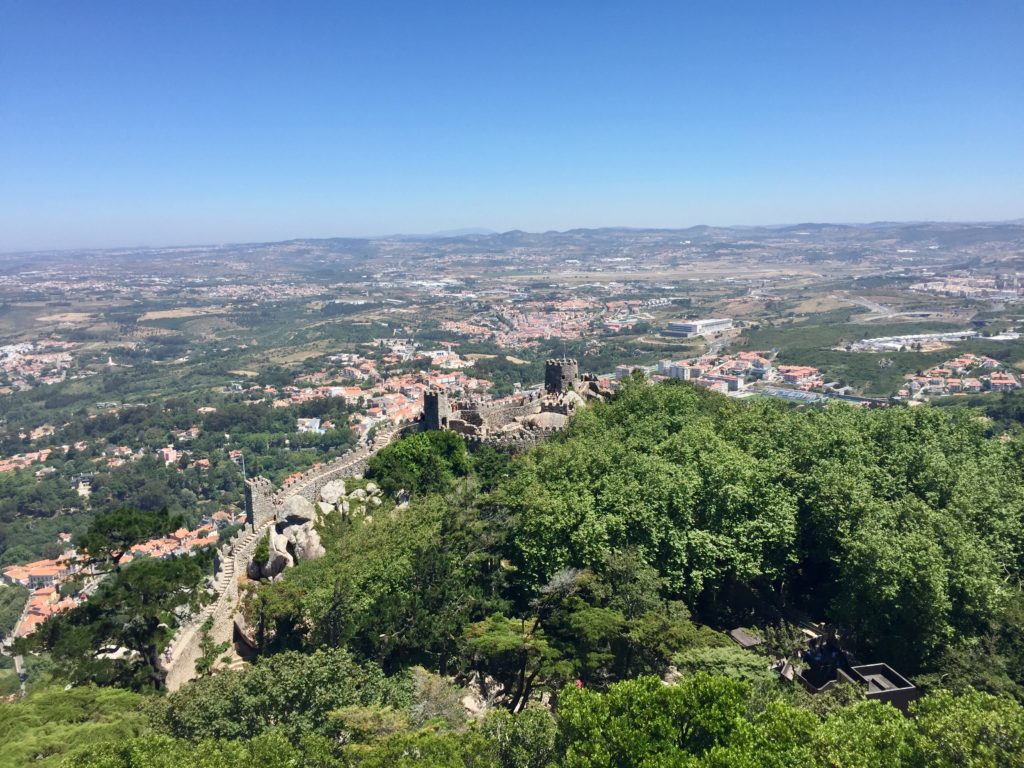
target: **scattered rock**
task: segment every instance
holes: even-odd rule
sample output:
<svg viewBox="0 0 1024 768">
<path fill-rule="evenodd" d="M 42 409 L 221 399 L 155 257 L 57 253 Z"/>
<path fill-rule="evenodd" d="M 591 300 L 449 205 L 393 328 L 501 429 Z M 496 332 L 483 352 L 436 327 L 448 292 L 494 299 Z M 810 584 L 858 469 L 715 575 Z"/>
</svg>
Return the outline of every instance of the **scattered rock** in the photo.
<svg viewBox="0 0 1024 768">
<path fill-rule="evenodd" d="M 368 482 L 365 488 L 367 494 L 371 495 L 376 495 L 381 492 L 379 487 L 372 481 Z"/>
<path fill-rule="evenodd" d="M 346 495 L 346 485 L 343 479 L 331 481 L 324 485 L 320 492 L 320 499 L 327 504 L 333 505 L 337 503 L 339 499 Z"/>
<path fill-rule="evenodd" d="M 362 489 L 355 489 L 349 496 L 350 499 L 355 499 L 361 501 L 367 499 L 367 494 L 366 490 Z"/>
</svg>

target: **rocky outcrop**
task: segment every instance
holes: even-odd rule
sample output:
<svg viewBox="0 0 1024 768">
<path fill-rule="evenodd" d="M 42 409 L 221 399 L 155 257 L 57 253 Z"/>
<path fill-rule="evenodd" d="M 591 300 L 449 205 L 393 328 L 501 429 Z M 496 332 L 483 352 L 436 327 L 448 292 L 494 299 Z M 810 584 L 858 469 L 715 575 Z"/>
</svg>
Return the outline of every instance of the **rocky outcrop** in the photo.
<svg viewBox="0 0 1024 768">
<path fill-rule="evenodd" d="M 346 495 L 346 482 L 342 479 L 329 481 L 320 491 L 319 496 L 321 501 L 325 504 L 333 506 L 337 504 L 341 498 Z"/>
<path fill-rule="evenodd" d="M 300 525 L 307 521 L 314 521 L 316 518 L 316 510 L 313 503 L 300 496 L 292 496 L 285 501 L 278 512 L 276 518 L 279 525 L 283 523 L 289 525 Z"/>
<path fill-rule="evenodd" d="M 323 546 L 318 532 L 312 528 L 307 529 L 299 528 L 294 541 L 294 546 L 296 557 L 300 560 L 314 560 L 323 556 L 326 552 Z"/>
<path fill-rule="evenodd" d="M 335 479 L 324 484 L 311 501 L 305 497 L 297 494 L 287 497 L 276 509 L 269 532 L 270 555 L 265 563 L 251 563 L 247 570 L 252 579 L 276 579 L 285 570 L 300 561 L 320 559 L 326 552 L 315 526 L 322 516 L 337 512 L 347 520 L 357 518 L 367 521 L 367 509 L 381 507 L 383 492 L 375 483 L 369 481 L 364 488 L 347 489 L 345 479 Z"/>
<path fill-rule="evenodd" d="M 273 579 L 286 569 L 294 564 L 294 558 L 289 551 L 289 537 L 275 528 L 271 528 L 267 535 L 268 536 L 269 554 L 265 562 L 252 561 L 248 564 L 247 573 L 250 579 Z"/>
<path fill-rule="evenodd" d="M 408 425 L 379 433 L 372 445 L 359 447 L 326 465 L 316 467 L 275 493 L 269 481 L 264 478 L 248 478 L 245 482 L 245 502 L 250 524 L 219 550 L 214 587 L 216 598 L 176 632 L 161 657 L 161 667 L 168 690 L 173 692 L 196 675 L 196 661 L 202 653 L 201 644 L 204 623 L 211 619 L 214 623 L 210 636 L 217 642 L 231 641 L 234 624 L 233 618 L 239 599 L 239 579 L 246 573 L 252 578 L 262 578 L 264 565 L 278 576 L 295 559 L 285 546 L 284 552 L 273 549 L 267 563 L 252 563 L 253 556 L 264 536 L 277 532 L 278 524 L 288 521 L 288 513 L 281 513 L 284 506 L 291 497 L 303 497 L 310 506 L 294 504 L 292 511 L 301 510 L 295 522 L 300 527 L 315 520 L 317 494 L 328 484 L 339 479 L 361 476 L 371 458 L 377 451 L 416 425 Z M 297 555 L 300 547 L 304 556 L 315 557 L 322 555 L 322 543 L 311 523 L 302 536 L 296 535 L 293 545 Z M 339 496 L 335 509 L 348 497 Z M 326 504 L 320 504 L 324 514 L 330 514 Z"/>
</svg>

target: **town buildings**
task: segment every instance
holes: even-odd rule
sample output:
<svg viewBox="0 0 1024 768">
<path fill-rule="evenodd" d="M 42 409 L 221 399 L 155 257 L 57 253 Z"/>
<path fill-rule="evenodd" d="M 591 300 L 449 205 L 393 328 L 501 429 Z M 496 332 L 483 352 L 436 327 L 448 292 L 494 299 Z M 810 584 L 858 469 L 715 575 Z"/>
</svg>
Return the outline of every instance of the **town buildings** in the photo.
<svg viewBox="0 0 1024 768">
<path fill-rule="evenodd" d="M 1019 379 L 1011 372 L 1005 369 L 1000 361 L 990 357 L 966 353 L 917 374 L 909 374 L 904 385 L 895 393 L 898 398 L 920 401 L 932 396 L 975 394 L 985 392 L 1008 392 L 1022 387 Z"/>
<path fill-rule="evenodd" d="M 0 574 L 0 578 L 5 584 L 25 586 L 32 591 L 22 617 L 14 631 L 14 637 L 25 637 L 31 634 L 50 616 L 71 609 L 87 599 L 85 582 L 97 576 L 87 561 L 74 549 L 68 549 L 57 558 L 40 560 L 22 565 L 7 566 Z M 140 557 L 168 558 L 190 555 L 206 547 L 216 545 L 219 540 L 216 526 L 244 520 L 244 515 L 240 518 L 229 513 L 216 513 L 212 521 L 191 529 L 181 528 L 164 536 L 137 544 L 121 557 L 120 564 L 125 565 Z M 71 594 L 61 598 L 61 587 L 70 581 L 81 586 Z M 62 544 L 70 545 L 70 536 L 61 533 L 58 537 Z"/>
</svg>

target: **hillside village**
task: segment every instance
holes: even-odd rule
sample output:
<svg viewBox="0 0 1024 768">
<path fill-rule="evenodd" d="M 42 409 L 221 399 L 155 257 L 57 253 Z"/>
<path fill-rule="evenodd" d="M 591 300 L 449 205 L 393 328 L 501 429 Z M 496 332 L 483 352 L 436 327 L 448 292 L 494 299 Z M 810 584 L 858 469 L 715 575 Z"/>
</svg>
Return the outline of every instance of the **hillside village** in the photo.
<svg viewBox="0 0 1024 768">
<path fill-rule="evenodd" d="M 987 392 L 999 393 L 1012 391 L 1021 387 L 1020 380 L 999 361 L 990 357 L 968 354 L 960 355 L 941 364 L 928 369 L 918 374 L 908 374 L 906 385 L 897 392 L 897 397 L 917 401 L 921 401 L 933 396 L 972 394 Z"/>
<path fill-rule="evenodd" d="M 31 593 L 22 615 L 11 636 L 15 638 L 29 637 L 45 621 L 53 615 L 72 609 L 87 600 L 102 574 L 89 564 L 88 553 L 75 548 L 69 534 L 61 534 L 58 541 L 67 548 L 58 558 L 45 559 L 21 565 L 13 565 L 0 570 L 0 581 L 10 585 L 19 585 L 30 589 Z M 125 565 L 140 557 L 163 558 L 186 556 L 219 543 L 218 524 L 244 525 L 245 515 L 231 516 L 223 513 L 217 520 L 205 523 L 194 529 L 180 528 L 166 535 L 135 544 L 120 558 L 119 563 Z"/>
</svg>

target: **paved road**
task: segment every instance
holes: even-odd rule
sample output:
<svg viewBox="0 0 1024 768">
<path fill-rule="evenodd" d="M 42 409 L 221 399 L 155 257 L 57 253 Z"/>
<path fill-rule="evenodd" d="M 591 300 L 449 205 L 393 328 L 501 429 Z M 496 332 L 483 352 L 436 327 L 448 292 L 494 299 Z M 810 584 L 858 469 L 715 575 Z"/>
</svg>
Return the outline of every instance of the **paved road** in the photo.
<svg viewBox="0 0 1024 768">
<path fill-rule="evenodd" d="M 16 638 L 16 632 L 28 615 L 28 609 L 31 598 L 31 591 L 27 597 L 18 620 L 11 635 L 3 639 L 3 646 L 11 646 Z"/>
<path fill-rule="evenodd" d="M 14 656 L 15 669 L 20 681 L 20 690 L 21 696 L 24 696 L 26 692 L 26 687 L 25 682 L 27 675 L 25 669 L 24 660 L 21 655 Z"/>
<path fill-rule="evenodd" d="M 832 297 L 836 299 L 848 302 L 866 309 L 872 314 L 865 316 L 860 316 L 853 318 L 855 321 L 864 322 L 890 318 L 907 314 L 909 314 L 897 312 L 891 308 L 861 296 L 836 295 Z"/>
</svg>

